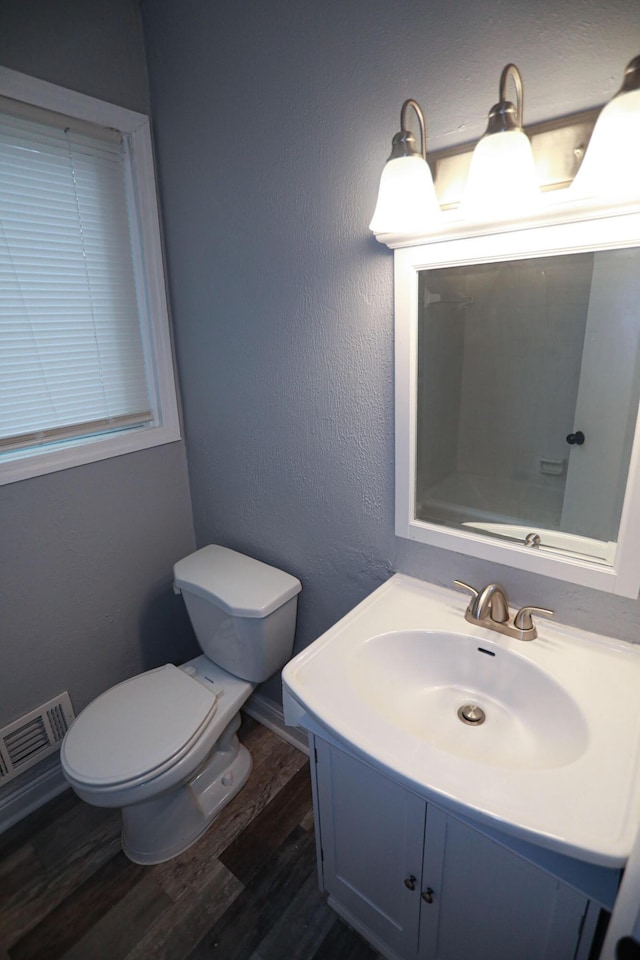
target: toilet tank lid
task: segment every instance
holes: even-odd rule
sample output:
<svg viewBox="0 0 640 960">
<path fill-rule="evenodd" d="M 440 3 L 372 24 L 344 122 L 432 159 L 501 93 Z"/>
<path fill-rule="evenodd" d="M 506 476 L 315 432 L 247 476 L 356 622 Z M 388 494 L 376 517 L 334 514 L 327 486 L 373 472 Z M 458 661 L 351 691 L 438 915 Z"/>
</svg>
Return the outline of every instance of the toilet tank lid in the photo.
<svg viewBox="0 0 640 960">
<path fill-rule="evenodd" d="M 191 592 L 213 603 L 231 615 L 257 618 L 265 617 L 299 593 L 302 589 L 300 581 L 284 571 L 220 545 L 210 545 L 202 548 L 176 563 L 174 567 L 174 579 L 177 587 Z"/>
</svg>

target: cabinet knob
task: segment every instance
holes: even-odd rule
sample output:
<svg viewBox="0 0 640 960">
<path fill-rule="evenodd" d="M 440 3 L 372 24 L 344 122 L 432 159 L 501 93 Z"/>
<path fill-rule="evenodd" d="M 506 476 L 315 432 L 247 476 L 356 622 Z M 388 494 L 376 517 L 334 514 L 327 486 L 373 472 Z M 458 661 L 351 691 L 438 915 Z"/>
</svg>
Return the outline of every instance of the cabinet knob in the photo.
<svg viewBox="0 0 640 960">
<path fill-rule="evenodd" d="M 416 878 L 413 874 L 404 879 L 404 885 L 410 890 L 415 890 Z"/>
<path fill-rule="evenodd" d="M 433 903 L 433 896 L 434 892 L 432 888 L 429 887 L 422 891 L 421 896 L 424 901 L 429 904 Z"/>
</svg>

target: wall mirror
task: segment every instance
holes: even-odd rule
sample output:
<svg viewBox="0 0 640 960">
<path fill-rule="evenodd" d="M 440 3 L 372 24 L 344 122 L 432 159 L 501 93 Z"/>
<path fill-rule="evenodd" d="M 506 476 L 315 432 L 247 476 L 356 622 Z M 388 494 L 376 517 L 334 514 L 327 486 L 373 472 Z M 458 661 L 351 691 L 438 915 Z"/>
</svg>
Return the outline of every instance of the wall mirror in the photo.
<svg viewBox="0 0 640 960">
<path fill-rule="evenodd" d="M 396 531 L 398 535 L 626 596 L 637 596 L 640 583 L 640 488 L 640 423 L 640 214 L 617 209 L 571 220 L 522 224 L 489 234 L 451 235 L 395 250 L 396 318 Z"/>
</svg>

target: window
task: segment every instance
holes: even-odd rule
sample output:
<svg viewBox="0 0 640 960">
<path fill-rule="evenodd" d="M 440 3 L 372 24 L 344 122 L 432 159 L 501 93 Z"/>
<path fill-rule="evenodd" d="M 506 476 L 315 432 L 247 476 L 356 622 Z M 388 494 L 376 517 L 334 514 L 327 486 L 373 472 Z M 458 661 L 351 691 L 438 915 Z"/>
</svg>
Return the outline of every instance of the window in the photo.
<svg viewBox="0 0 640 960">
<path fill-rule="evenodd" d="M 167 311 L 148 118 L 142 115 L 0 68 L 0 481 L 5 483 L 175 440 L 180 438 Z"/>
</svg>

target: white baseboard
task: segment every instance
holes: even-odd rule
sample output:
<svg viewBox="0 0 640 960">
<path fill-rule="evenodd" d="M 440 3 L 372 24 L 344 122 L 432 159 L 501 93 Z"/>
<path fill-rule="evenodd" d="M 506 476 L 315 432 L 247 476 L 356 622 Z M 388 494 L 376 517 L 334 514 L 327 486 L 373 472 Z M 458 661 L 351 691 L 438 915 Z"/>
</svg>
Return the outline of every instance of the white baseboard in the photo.
<svg viewBox="0 0 640 960">
<path fill-rule="evenodd" d="M 28 771 L 0 790 L 0 834 L 70 787 L 63 775 L 58 752 Z"/>
<path fill-rule="evenodd" d="M 259 693 L 254 693 L 243 707 L 244 711 L 250 716 L 269 729 L 281 738 L 308 756 L 309 750 L 307 733 L 298 728 L 285 725 L 282 707 L 270 699 Z"/>
</svg>

